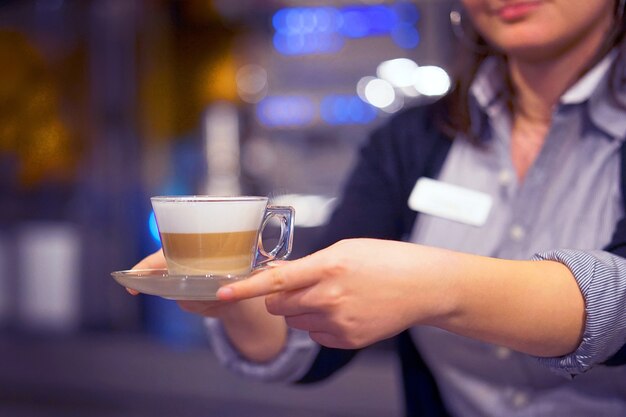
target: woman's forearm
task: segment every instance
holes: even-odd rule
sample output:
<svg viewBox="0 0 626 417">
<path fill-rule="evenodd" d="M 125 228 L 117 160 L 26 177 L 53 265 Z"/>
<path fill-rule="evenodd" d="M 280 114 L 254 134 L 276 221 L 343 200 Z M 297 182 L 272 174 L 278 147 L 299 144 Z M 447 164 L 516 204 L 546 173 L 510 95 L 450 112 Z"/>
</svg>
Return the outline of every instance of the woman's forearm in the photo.
<svg viewBox="0 0 626 417">
<path fill-rule="evenodd" d="M 304 258 L 261 272 L 250 278 L 221 288 L 217 296 L 223 300 L 243 300 L 266 295 L 267 311 L 278 316 L 285 316 L 287 325 L 309 331 L 313 340 L 329 347 L 358 348 L 389 337 L 415 325 L 432 325 L 466 336 L 538 356 L 560 356 L 572 352 L 579 345 L 585 322 L 584 301 L 576 281 L 567 267 L 553 261 L 511 261 L 473 255 L 409 243 L 369 239 L 349 239 Z"/>
<path fill-rule="evenodd" d="M 503 260 L 445 251 L 434 250 L 434 256 L 441 256 L 444 267 L 439 272 L 447 275 L 444 296 L 451 297 L 450 309 L 433 324 L 455 333 L 511 348 L 518 351 L 538 356 L 561 356 L 572 352 L 579 344 L 584 330 L 585 316 L 584 300 L 577 284 L 569 269 L 561 263 L 549 261 L 519 261 Z"/>
</svg>

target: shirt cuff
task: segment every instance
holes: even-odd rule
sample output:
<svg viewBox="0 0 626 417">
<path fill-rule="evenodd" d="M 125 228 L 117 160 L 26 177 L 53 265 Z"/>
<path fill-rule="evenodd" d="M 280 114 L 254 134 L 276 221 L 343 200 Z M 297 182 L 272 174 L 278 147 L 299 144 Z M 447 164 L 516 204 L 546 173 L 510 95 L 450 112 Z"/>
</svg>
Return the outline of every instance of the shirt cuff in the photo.
<svg viewBox="0 0 626 417">
<path fill-rule="evenodd" d="M 302 378 L 307 372 L 313 363 L 320 349 L 319 345 L 310 338 L 308 332 L 296 329 L 289 328 L 285 348 L 271 361 L 260 363 L 250 361 L 243 357 L 231 343 L 220 321 L 213 318 L 206 318 L 205 323 L 209 336 L 209 343 L 220 363 L 235 373 L 258 380 L 278 382 L 294 382 Z"/>
<path fill-rule="evenodd" d="M 538 361 L 556 372 L 572 376 L 585 372 L 592 367 L 605 361 L 618 351 L 626 342 L 626 259 L 617 256 L 605 251 L 589 251 L 566 249 L 561 249 L 539 253 L 533 256 L 533 260 L 548 260 L 560 262 L 569 268 L 577 282 L 585 301 L 586 317 L 585 328 L 581 343 L 573 353 L 559 357 L 543 358 L 537 357 Z"/>
</svg>

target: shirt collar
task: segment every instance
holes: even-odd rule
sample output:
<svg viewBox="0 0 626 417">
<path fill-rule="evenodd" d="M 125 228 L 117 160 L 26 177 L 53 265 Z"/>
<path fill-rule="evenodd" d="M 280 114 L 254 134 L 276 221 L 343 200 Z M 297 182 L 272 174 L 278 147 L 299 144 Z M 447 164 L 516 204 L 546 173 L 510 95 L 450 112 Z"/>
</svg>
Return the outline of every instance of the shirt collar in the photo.
<svg viewBox="0 0 626 417">
<path fill-rule="evenodd" d="M 470 87 L 470 95 L 483 110 L 494 104 L 507 90 L 504 74 L 503 60 L 498 57 L 488 57 L 480 66 L 474 79 Z"/>
<path fill-rule="evenodd" d="M 588 116 L 593 125 L 613 138 L 621 141 L 626 140 L 626 87 L 612 94 L 612 75 L 611 67 L 615 62 L 617 55 L 616 51 L 612 51 L 563 94 L 559 102 L 561 106 L 586 104 Z M 484 129 L 487 115 L 490 107 L 497 105 L 504 105 L 501 100 L 509 93 L 505 78 L 504 61 L 500 57 L 488 57 L 481 65 L 470 88 L 470 111 L 473 133 L 481 137 Z M 626 79 L 626 66 L 625 64 L 621 77 Z M 615 98 L 625 103 L 623 106 Z"/>
<path fill-rule="evenodd" d="M 626 87 L 623 82 L 615 85 L 614 78 L 623 80 L 626 76 L 626 66 L 615 63 L 617 70 L 622 72 L 621 74 L 615 73 L 611 69 L 611 64 L 615 61 L 616 53 L 612 56 L 604 59 L 611 58 L 602 76 L 588 100 L 587 103 L 588 112 L 590 121 L 599 129 L 614 139 L 621 141 L 626 139 Z M 603 60 L 599 65 L 605 64 Z"/>
<path fill-rule="evenodd" d="M 483 62 L 479 68 L 469 90 L 469 104 L 471 127 L 472 134 L 481 140 L 486 140 L 487 137 L 486 132 L 490 110 L 502 103 L 501 99 L 508 90 L 504 76 L 503 60 L 498 57 L 488 57 Z"/>
<path fill-rule="evenodd" d="M 560 99 L 560 104 L 566 105 L 573 104 L 578 104 L 590 99 L 593 94 L 607 74 L 615 59 L 616 53 L 617 52 L 613 51 L 597 64 L 563 94 Z"/>
</svg>

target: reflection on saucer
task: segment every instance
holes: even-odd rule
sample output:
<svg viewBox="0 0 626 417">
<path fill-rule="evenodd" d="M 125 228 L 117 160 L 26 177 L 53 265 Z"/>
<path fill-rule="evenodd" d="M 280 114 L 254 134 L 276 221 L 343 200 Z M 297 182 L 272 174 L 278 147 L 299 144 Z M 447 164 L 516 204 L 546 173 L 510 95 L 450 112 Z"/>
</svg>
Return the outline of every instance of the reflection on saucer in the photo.
<svg viewBox="0 0 626 417">
<path fill-rule="evenodd" d="M 169 275 L 167 269 L 146 269 L 142 270 L 132 270 L 118 271 L 111 273 L 116 282 L 123 286 L 137 291 L 141 293 L 159 296 L 167 299 L 178 300 L 217 300 L 216 293 L 221 286 L 232 282 L 247 278 L 248 275 L 228 275 L 224 276 L 212 275 Z"/>
</svg>

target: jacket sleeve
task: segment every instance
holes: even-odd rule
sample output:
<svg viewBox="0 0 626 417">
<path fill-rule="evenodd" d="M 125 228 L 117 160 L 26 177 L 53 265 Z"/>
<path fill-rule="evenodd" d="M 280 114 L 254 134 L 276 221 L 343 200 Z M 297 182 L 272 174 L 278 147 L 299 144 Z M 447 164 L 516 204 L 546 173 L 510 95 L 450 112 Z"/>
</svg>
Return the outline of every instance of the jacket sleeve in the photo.
<svg viewBox="0 0 626 417">
<path fill-rule="evenodd" d="M 417 214 L 407 207 L 408 197 L 418 176 L 436 176 L 450 147 L 451 141 L 441 134 L 433 122 L 434 106 L 408 109 L 394 118 L 390 122 L 375 130 L 361 150 L 356 164 L 344 187 L 341 199 L 314 250 L 326 247 L 342 239 L 363 237 L 383 239 L 402 240 L 409 234 Z M 322 347 L 310 370 L 299 382 L 304 383 L 319 381 L 334 373 L 352 360 L 358 351 L 352 350 L 341 350 Z"/>
<path fill-rule="evenodd" d="M 399 174 L 400 165 L 397 152 L 394 148 L 390 134 L 391 127 L 383 126 L 375 131 L 361 149 L 356 164 L 344 185 L 340 200 L 323 232 L 322 236 L 315 244 L 311 251 L 319 250 L 343 239 L 365 237 L 387 239 L 398 239 L 402 236 L 401 188 L 397 181 Z M 325 379 L 342 368 L 354 358 L 358 351 L 322 347 L 309 370 L 297 383 L 312 383 Z"/>
<path fill-rule="evenodd" d="M 626 260 L 626 213 L 615 227 L 611 242 L 606 246 L 605 250 L 625 260 Z M 623 206 L 626 207 L 626 144 L 622 144 L 620 152 L 621 192 L 622 196 Z M 626 340 L 624 340 L 623 345 L 614 355 L 604 362 L 605 365 L 612 366 L 626 365 Z M 626 305 L 626 301 L 621 304 Z"/>
</svg>

